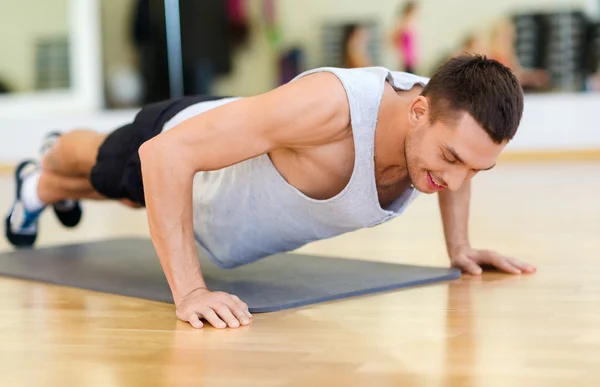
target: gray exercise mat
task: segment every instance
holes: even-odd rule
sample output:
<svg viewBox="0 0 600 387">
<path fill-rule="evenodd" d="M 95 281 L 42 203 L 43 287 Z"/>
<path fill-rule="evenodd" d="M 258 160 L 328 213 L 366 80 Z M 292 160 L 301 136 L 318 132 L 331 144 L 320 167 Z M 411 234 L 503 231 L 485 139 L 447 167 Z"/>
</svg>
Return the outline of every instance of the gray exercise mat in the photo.
<svg viewBox="0 0 600 387">
<path fill-rule="evenodd" d="M 338 299 L 455 279 L 461 277 L 457 269 L 424 267 L 363 261 L 286 253 L 274 255 L 245 266 L 226 270 L 218 268 L 206 257 L 200 256 L 206 281 L 210 289 L 224 291 L 238 296 L 248 304 L 252 313 L 269 312 Z M 108 293 L 172 303 L 171 293 L 150 239 L 126 238 L 79 244 L 11 251 L 0 254 L 0 275 L 20 278 Z"/>
</svg>

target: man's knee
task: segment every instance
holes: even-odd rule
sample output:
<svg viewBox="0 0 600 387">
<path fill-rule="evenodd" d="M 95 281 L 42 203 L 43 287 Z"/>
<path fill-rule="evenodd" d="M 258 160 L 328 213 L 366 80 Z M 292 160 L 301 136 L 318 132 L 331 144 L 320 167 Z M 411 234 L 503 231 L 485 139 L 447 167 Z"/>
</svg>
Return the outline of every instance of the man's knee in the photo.
<svg viewBox="0 0 600 387">
<path fill-rule="evenodd" d="M 65 134 L 57 141 L 49 155 L 50 159 L 47 163 L 49 168 L 69 175 L 80 176 L 88 176 L 95 162 L 98 150 L 105 136 L 95 131 L 83 129 L 78 129 Z"/>
</svg>

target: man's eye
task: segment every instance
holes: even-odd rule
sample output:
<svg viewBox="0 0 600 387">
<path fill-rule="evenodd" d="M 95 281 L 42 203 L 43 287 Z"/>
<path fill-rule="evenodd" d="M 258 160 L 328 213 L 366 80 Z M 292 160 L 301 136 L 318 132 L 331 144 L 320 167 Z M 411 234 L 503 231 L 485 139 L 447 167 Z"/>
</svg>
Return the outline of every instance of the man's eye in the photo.
<svg viewBox="0 0 600 387">
<path fill-rule="evenodd" d="M 458 161 L 455 159 L 451 159 L 446 156 L 447 155 L 442 154 L 443 159 L 447 162 L 451 164 L 454 164 Z"/>
</svg>

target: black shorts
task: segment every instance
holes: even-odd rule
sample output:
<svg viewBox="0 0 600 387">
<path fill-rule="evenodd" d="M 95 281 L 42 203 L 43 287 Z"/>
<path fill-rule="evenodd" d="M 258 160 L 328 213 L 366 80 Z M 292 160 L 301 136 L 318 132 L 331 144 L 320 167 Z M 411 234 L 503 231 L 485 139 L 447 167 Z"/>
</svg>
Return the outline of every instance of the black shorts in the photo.
<svg viewBox="0 0 600 387">
<path fill-rule="evenodd" d="M 164 125 L 179 112 L 192 105 L 197 103 L 221 99 L 225 97 L 203 96 L 192 96 L 155 103 L 144 107 L 136 116 L 134 121 L 110 133 L 100 147 L 95 164 L 91 171 L 90 181 L 94 189 L 103 196 L 112 199 L 128 199 L 145 207 L 144 193 L 138 149 L 146 141 L 161 133 Z"/>
</svg>

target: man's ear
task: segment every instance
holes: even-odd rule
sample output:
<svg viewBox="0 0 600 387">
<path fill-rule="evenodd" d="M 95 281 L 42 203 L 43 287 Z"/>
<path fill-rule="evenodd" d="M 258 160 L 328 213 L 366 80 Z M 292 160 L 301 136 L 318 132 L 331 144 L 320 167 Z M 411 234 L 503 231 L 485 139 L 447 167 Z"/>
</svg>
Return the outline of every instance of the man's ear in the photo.
<svg viewBox="0 0 600 387">
<path fill-rule="evenodd" d="M 430 107 L 429 102 L 427 98 L 423 96 L 419 96 L 415 98 L 411 104 L 409 112 L 409 120 L 412 125 L 416 125 L 417 124 L 429 115 L 429 111 Z"/>
</svg>

